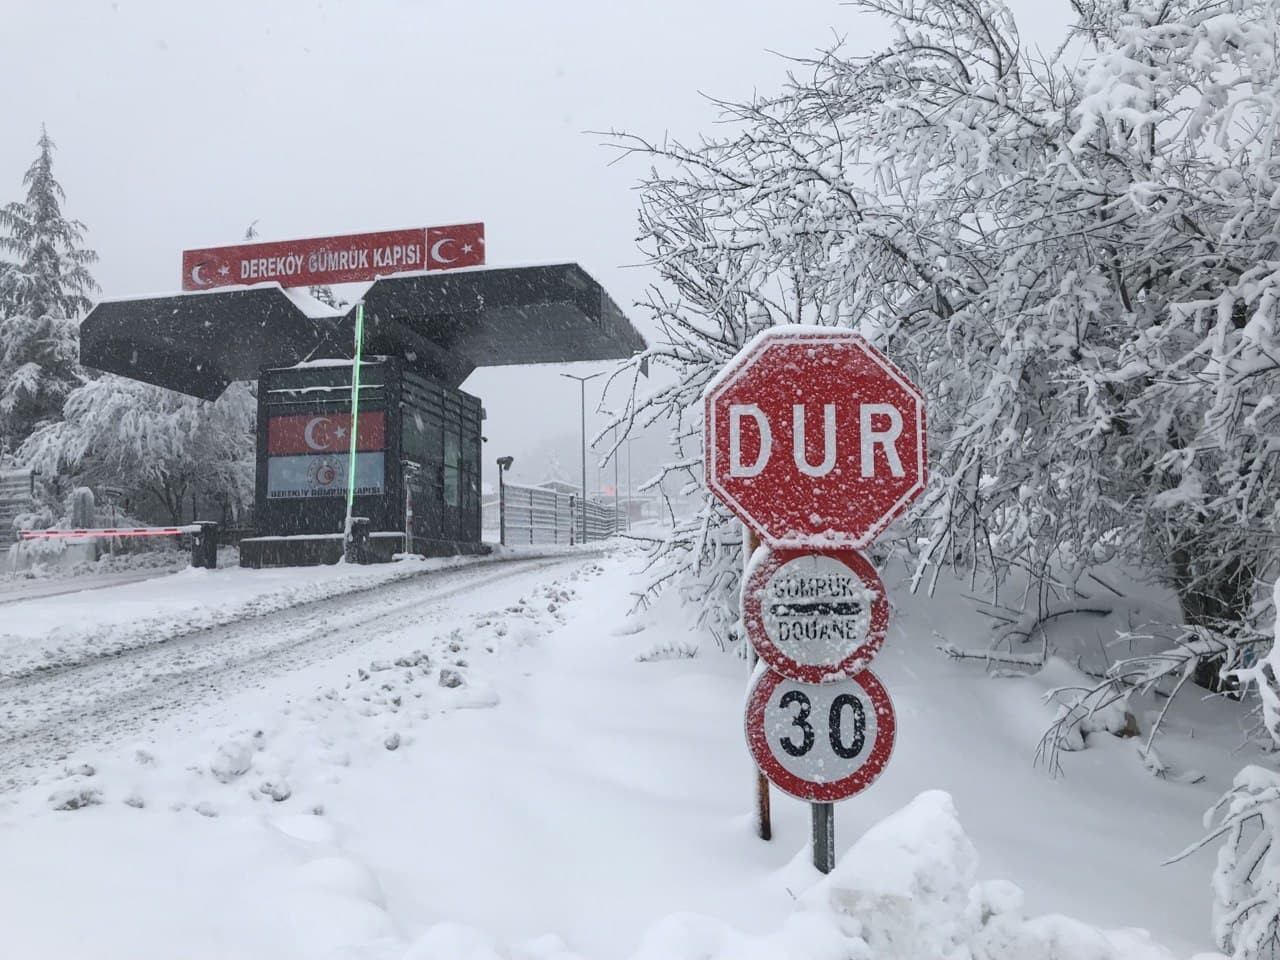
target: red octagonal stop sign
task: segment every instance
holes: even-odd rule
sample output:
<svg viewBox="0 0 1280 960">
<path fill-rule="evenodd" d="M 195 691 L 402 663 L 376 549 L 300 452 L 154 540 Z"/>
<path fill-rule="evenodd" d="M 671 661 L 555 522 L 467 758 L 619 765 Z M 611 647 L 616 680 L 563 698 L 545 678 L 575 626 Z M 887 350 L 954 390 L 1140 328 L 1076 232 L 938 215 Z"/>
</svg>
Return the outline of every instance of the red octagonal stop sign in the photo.
<svg viewBox="0 0 1280 960">
<path fill-rule="evenodd" d="M 926 481 L 925 409 L 921 392 L 882 354 L 856 333 L 826 328 L 780 327 L 765 331 L 750 342 L 708 387 L 705 396 L 706 477 L 709 488 L 767 543 L 774 548 L 862 547 L 871 541 L 922 492 Z"/>
</svg>

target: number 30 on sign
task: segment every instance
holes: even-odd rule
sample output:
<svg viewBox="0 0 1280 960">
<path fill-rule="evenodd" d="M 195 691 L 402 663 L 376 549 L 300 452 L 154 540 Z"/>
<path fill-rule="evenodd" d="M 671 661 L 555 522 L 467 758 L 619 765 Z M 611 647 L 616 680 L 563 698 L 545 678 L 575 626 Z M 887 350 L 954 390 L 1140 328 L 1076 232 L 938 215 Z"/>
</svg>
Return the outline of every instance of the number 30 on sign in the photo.
<svg viewBox="0 0 1280 960">
<path fill-rule="evenodd" d="M 748 699 L 746 729 L 749 748 L 757 765 L 779 789 L 801 800 L 824 803 L 845 799 L 862 791 L 880 775 L 891 755 L 897 725 L 889 695 L 878 679 L 866 669 L 851 679 L 815 685 L 788 679 L 771 670 L 762 670 L 753 682 Z"/>
</svg>

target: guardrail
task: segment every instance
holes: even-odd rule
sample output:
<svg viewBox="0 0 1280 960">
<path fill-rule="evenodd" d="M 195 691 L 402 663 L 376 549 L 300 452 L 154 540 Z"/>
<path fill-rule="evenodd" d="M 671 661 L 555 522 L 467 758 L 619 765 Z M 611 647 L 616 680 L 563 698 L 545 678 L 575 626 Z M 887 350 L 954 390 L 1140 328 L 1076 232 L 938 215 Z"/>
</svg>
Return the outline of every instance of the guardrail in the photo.
<svg viewBox="0 0 1280 960">
<path fill-rule="evenodd" d="M 576 494 L 568 494 L 544 487 L 533 487 L 504 483 L 500 492 L 500 542 L 509 545 L 571 544 L 583 541 L 583 523 L 582 508 Z M 600 540 L 613 536 L 623 528 L 622 514 L 596 501 L 588 500 L 586 504 L 585 541 Z"/>
<path fill-rule="evenodd" d="M 20 538 L 24 541 L 43 539 L 75 539 L 192 535 L 192 566 L 213 569 L 217 567 L 218 522 L 198 521 L 191 524 L 165 527 L 55 529 L 40 531 L 20 531 Z"/>
</svg>

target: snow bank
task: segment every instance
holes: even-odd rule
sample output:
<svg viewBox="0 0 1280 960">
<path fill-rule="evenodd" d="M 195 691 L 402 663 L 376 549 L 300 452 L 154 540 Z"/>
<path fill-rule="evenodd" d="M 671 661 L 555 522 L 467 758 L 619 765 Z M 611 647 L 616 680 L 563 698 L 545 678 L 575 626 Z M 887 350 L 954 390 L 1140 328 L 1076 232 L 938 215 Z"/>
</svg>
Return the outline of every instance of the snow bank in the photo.
<svg viewBox="0 0 1280 960">
<path fill-rule="evenodd" d="M 407 557 L 396 563 L 365 566 L 340 565 L 253 570 L 239 567 L 211 570 L 188 568 L 164 577 L 102 590 L 22 600 L 6 606 L 6 623 L 0 634 L 0 678 L 21 676 L 34 670 L 69 665 L 199 630 L 223 625 L 290 607 L 413 577 L 450 566 L 491 561 L 471 558 L 433 558 Z"/>
<path fill-rule="evenodd" d="M 1141 930 L 1105 931 L 1062 916 L 1025 917 L 1022 890 L 1007 881 L 976 882 L 979 856 L 962 827 L 949 793 L 930 790 L 871 828 L 846 853 L 831 875 L 817 880 L 797 898 L 796 909 L 779 930 L 760 936 L 748 935 L 717 919 L 693 914 L 673 914 L 653 924 L 631 960 L 1003 960 L 1174 960 L 1174 956 Z M 579 960 L 556 936 L 506 950 L 476 930 L 450 923 L 438 925 L 413 943 L 402 960 Z"/>
<path fill-rule="evenodd" d="M 1144 930 L 1103 931 L 1058 915 L 1026 919 L 1021 889 L 1006 881 L 975 882 L 980 858 L 963 830 L 950 795 L 937 790 L 920 794 L 911 804 L 877 824 L 857 842 L 833 872 L 802 898 L 802 905 L 856 921 L 860 938 L 870 949 L 869 956 L 914 960 L 1172 960 L 1173 955 L 1154 943 Z"/>
</svg>

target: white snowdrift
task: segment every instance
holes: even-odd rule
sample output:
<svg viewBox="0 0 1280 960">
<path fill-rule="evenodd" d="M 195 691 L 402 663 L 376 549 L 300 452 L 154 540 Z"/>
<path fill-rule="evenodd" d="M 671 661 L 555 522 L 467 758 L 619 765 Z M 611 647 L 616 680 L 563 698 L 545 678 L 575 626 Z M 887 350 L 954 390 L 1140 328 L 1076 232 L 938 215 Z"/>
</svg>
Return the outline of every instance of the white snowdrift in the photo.
<svg viewBox="0 0 1280 960">
<path fill-rule="evenodd" d="M 391 622 L 336 656 L 256 683 L 174 726 L 140 730 L 134 744 L 50 757 L 52 780 L 0 798 L 0 927 L 7 950 L 28 960 L 73 956 L 106 960 L 356 958 L 363 960 L 765 960 L 1185 960 L 1206 942 L 1208 863 L 1154 874 L 1175 839 L 1196 834 L 1203 793 L 1218 793 L 1219 770 L 1200 786 L 1152 778 L 1136 763 L 1132 744 L 1101 733 L 1068 759 L 1069 777 L 1056 781 L 1029 761 L 1052 708 L 1040 702 L 1046 678 L 994 680 L 920 643 L 936 623 L 971 642 L 961 605 L 910 600 L 897 614 L 902 630 L 881 658 L 904 725 L 899 753 L 877 788 L 837 811 L 845 852 L 831 877 L 821 877 L 807 863 L 807 810 L 781 797 L 774 807 L 775 843 L 759 844 L 749 835 L 740 718 L 743 663 L 731 657 L 699 653 L 681 612 L 661 605 L 629 620 L 623 614 L 636 582 L 624 557 L 523 573 L 423 605 L 420 616 Z M 1175 759 L 1205 766 L 1192 748 L 1218 728 L 1205 715 L 1195 742 L 1169 741 Z M 1148 927 L 1175 952 L 1159 945 L 1129 923 Z M 961 826 L 951 796 L 965 812 L 969 834 Z"/>
<path fill-rule="evenodd" d="M 746 936 L 720 920 L 692 914 L 674 914 L 654 924 L 631 960 L 984 960 L 1173 960 L 1173 955 L 1140 930 L 1105 931 L 1062 916 L 1025 917 L 1021 890 L 1007 881 L 976 882 L 979 856 L 961 826 L 949 793 L 931 790 L 871 828 L 841 859 L 832 874 L 817 881 L 797 899 L 797 909 L 779 930 L 764 936 Z M 507 952 L 479 932 L 453 923 L 433 927 L 403 955 L 405 960 L 581 960 L 554 937 Z"/>
</svg>

